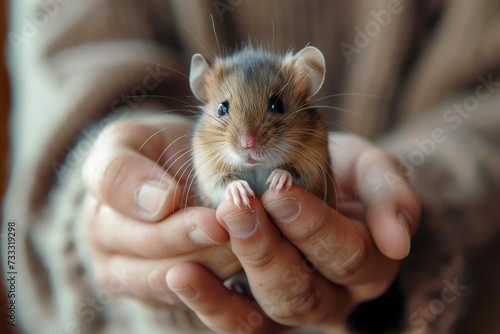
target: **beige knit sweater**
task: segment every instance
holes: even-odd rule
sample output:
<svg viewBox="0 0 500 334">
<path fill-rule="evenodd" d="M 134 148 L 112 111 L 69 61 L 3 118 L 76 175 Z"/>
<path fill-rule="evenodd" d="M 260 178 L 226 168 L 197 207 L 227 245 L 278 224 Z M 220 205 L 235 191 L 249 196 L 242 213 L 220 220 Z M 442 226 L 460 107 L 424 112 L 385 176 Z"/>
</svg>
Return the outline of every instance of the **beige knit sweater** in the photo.
<svg viewBox="0 0 500 334">
<path fill-rule="evenodd" d="M 9 63 L 13 85 L 12 156 L 10 183 L 4 207 L 4 220 L 17 222 L 17 326 L 27 333 L 187 333 L 204 331 L 201 325 L 190 312 L 149 309 L 131 299 L 124 299 L 98 286 L 93 278 L 79 216 L 83 191 L 79 169 L 97 134 L 109 121 L 142 112 L 161 112 L 194 103 L 185 75 L 192 53 L 200 52 L 208 56 L 230 51 L 250 40 L 276 51 L 297 50 L 309 43 L 323 50 L 327 61 L 327 81 L 320 94 L 361 93 L 366 95 L 338 95 L 317 102 L 350 110 L 346 112 L 324 109 L 331 130 L 352 132 L 380 142 L 402 162 L 401 175 L 388 177 L 388 185 L 402 177 L 410 177 L 424 204 L 424 217 L 409 257 L 403 261 L 400 277 L 389 294 L 355 312 L 350 322 L 370 328 L 364 332 L 452 333 L 492 333 L 500 328 L 500 267 L 498 257 L 500 249 L 500 3 L 494 0 L 353 0 L 349 1 L 253 0 L 84 0 L 10 0 Z M 185 101 L 178 106 L 171 99 L 143 98 L 144 94 L 173 97 Z M 219 45 L 212 29 L 212 15 Z M 400 291 L 400 299 L 391 292 Z"/>
</svg>

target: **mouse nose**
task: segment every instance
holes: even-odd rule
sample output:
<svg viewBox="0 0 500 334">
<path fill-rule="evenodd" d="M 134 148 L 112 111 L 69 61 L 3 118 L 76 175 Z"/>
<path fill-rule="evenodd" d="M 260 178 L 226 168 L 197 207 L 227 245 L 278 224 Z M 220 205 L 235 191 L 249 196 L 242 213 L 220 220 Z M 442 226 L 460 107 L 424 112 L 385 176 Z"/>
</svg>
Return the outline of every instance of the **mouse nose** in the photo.
<svg viewBox="0 0 500 334">
<path fill-rule="evenodd" d="M 243 149 L 252 149 L 256 147 L 257 141 L 256 134 L 250 131 L 246 131 L 248 132 L 243 133 L 240 138 L 240 143 Z"/>
</svg>

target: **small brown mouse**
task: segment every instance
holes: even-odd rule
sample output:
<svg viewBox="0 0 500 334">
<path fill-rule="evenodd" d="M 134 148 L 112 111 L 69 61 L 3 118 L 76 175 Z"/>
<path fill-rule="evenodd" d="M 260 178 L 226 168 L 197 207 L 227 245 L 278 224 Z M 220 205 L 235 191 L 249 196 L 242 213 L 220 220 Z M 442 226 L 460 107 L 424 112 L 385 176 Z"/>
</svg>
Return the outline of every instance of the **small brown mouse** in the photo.
<svg viewBox="0 0 500 334">
<path fill-rule="evenodd" d="M 195 176 L 202 204 L 215 208 L 226 198 L 239 207 L 243 204 L 249 206 L 249 196 L 258 197 L 269 188 L 277 191 L 290 188 L 294 182 L 323 199 L 331 206 L 335 207 L 334 181 L 331 171 L 327 131 L 318 112 L 311 104 L 311 97 L 319 91 L 325 79 L 325 61 L 320 49 L 308 46 L 295 54 L 280 55 L 248 46 L 234 54 L 208 61 L 199 53 L 192 56 L 190 74 L 190 87 L 195 97 L 203 103 L 202 112 L 193 137 L 193 155 Z"/>
</svg>

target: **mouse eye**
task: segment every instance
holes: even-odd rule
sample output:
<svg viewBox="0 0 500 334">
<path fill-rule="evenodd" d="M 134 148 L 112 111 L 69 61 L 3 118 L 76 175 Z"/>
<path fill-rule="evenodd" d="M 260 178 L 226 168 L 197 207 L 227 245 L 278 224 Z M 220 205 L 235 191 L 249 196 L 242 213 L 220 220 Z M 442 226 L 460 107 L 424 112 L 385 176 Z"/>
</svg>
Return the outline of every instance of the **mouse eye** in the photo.
<svg viewBox="0 0 500 334">
<path fill-rule="evenodd" d="M 222 117 L 228 115 L 229 109 L 229 101 L 225 101 L 219 104 L 218 109 L 218 115 Z"/>
<path fill-rule="evenodd" d="M 268 106 L 268 111 L 273 112 L 277 112 L 281 114 L 285 113 L 284 112 L 284 106 L 281 100 L 278 96 L 274 96 L 270 98 Z"/>
</svg>

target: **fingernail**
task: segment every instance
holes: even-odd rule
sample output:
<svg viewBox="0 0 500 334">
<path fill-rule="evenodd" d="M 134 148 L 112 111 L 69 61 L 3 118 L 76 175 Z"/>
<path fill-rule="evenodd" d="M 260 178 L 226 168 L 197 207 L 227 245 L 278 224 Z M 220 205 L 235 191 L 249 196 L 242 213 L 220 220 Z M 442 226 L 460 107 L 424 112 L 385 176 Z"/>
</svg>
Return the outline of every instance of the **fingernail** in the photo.
<svg viewBox="0 0 500 334">
<path fill-rule="evenodd" d="M 398 215 L 398 219 L 404 230 L 408 240 L 408 248 L 407 250 L 406 255 L 407 257 L 409 253 L 411 248 L 411 218 L 407 211 L 402 210 Z"/>
<path fill-rule="evenodd" d="M 246 238 L 254 234 L 257 228 L 257 222 L 255 212 L 255 210 L 248 210 L 223 217 L 223 220 L 230 233 L 236 237 L 241 238 Z"/>
<path fill-rule="evenodd" d="M 208 237 L 200 228 L 196 227 L 195 227 L 188 231 L 186 235 L 192 242 L 196 244 L 205 246 L 206 245 L 213 245 L 220 244 L 220 243 Z"/>
<path fill-rule="evenodd" d="M 136 203 L 139 208 L 150 215 L 154 215 L 160 212 L 163 206 L 171 184 L 164 181 L 158 180 L 148 180 L 137 190 L 136 195 Z"/>
<path fill-rule="evenodd" d="M 190 286 L 186 286 L 186 287 L 178 289 L 171 288 L 172 292 L 173 291 L 180 297 L 187 300 L 192 300 L 190 301 L 197 299 L 199 295 L 199 293 L 191 287 Z"/>
<path fill-rule="evenodd" d="M 284 198 L 271 202 L 264 207 L 268 213 L 275 222 L 284 223 L 288 223 L 292 221 L 299 216 L 301 209 L 299 202 L 295 197 L 290 197 Z"/>
</svg>

